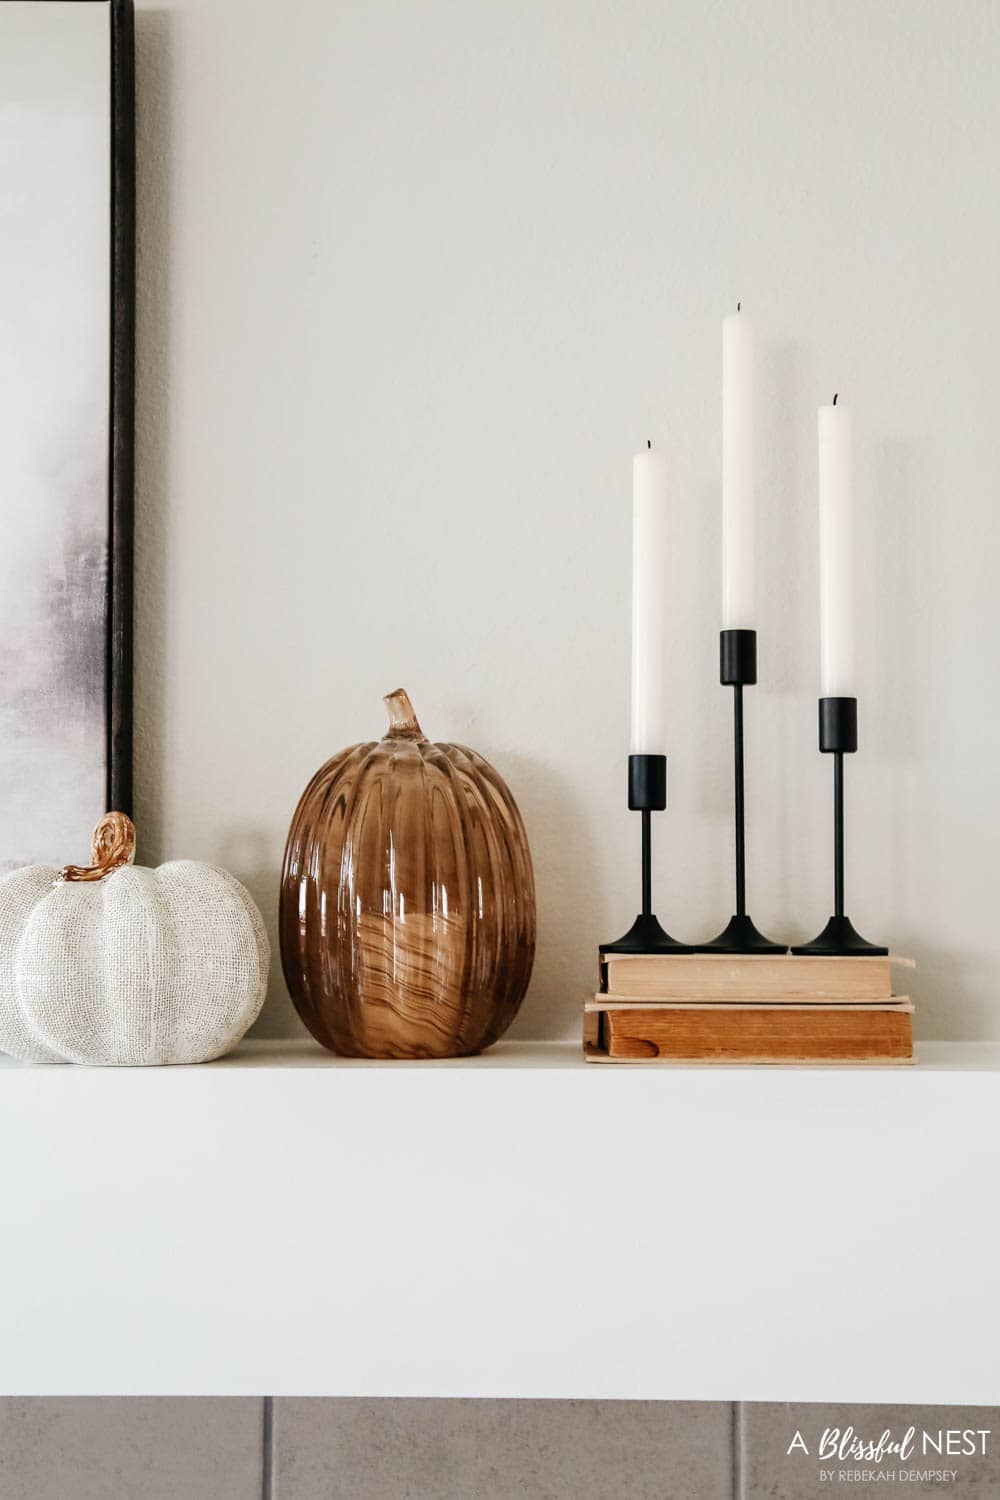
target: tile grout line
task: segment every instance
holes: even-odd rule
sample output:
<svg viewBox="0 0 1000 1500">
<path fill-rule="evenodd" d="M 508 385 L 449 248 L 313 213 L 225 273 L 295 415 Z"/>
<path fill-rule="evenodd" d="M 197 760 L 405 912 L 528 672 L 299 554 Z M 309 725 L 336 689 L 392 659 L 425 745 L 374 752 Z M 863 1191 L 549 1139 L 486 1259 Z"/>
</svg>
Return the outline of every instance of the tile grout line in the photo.
<svg viewBox="0 0 1000 1500">
<path fill-rule="evenodd" d="M 743 1433 L 742 1402 L 732 1402 L 731 1407 L 731 1459 L 732 1481 L 732 1500 L 744 1500 L 744 1486 L 742 1440 Z"/>
<path fill-rule="evenodd" d="M 273 1397 L 266 1395 L 263 1399 L 262 1416 L 262 1440 L 261 1445 L 262 1469 L 261 1500 L 273 1500 Z"/>
</svg>

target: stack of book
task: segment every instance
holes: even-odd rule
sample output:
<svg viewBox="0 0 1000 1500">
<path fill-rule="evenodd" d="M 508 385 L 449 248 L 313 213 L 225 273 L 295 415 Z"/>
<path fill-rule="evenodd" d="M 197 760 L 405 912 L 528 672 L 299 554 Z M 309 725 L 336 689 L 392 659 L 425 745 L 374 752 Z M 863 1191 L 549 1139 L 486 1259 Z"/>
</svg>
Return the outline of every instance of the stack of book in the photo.
<svg viewBox="0 0 1000 1500">
<path fill-rule="evenodd" d="M 591 1061 L 718 1062 L 729 1063 L 911 1063 L 913 1006 L 906 996 L 893 995 L 891 964 L 913 966 L 911 961 L 878 956 L 729 955 L 704 953 L 676 955 L 601 955 L 599 992 L 584 1007 L 584 1054 Z"/>
</svg>

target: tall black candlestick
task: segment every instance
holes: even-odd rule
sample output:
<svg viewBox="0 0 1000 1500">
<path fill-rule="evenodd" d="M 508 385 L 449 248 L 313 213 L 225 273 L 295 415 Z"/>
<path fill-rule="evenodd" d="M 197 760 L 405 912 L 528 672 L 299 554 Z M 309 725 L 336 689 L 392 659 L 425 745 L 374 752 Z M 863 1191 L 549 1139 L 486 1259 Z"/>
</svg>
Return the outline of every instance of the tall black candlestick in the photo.
<svg viewBox="0 0 1000 1500">
<path fill-rule="evenodd" d="M 723 932 L 714 940 L 699 946 L 699 951 L 743 954 L 787 952 L 787 946 L 770 940 L 760 933 L 747 912 L 743 688 L 757 682 L 756 631 L 727 629 L 720 632 L 720 682 L 733 688 L 734 720 L 734 793 L 736 910 Z"/>
<path fill-rule="evenodd" d="M 694 951 L 691 947 L 672 938 L 662 927 L 652 909 L 651 815 L 653 811 L 662 811 L 666 805 L 666 756 L 660 755 L 632 754 L 628 761 L 628 808 L 641 811 L 641 871 L 642 909 L 629 931 L 617 941 L 600 945 L 600 954 L 687 953 Z"/>
<path fill-rule="evenodd" d="M 857 714 L 857 699 L 853 697 L 826 697 L 819 700 L 819 748 L 822 753 L 832 754 L 834 774 L 834 913 L 821 933 L 810 943 L 793 947 L 792 952 L 796 954 L 822 956 L 875 956 L 888 954 L 888 948 L 867 941 L 858 934 L 845 912 L 845 878 L 844 755 L 855 753 L 858 747 Z"/>
</svg>

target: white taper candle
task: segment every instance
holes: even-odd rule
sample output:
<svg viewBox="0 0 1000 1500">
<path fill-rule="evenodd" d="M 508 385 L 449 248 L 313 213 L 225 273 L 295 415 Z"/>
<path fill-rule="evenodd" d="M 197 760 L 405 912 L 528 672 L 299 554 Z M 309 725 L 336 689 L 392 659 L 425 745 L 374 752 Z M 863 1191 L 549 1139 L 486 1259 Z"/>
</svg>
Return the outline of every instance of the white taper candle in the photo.
<svg viewBox="0 0 1000 1500">
<path fill-rule="evenodd" d="M 722 625 L 724 629 L 753 629 L 754 623 L 753 411 L 754 401 L 754 354 L 752 322 L 740 310 L 723 320 L 723 556 Z"/>
<path fill-rule="evenodd" d="M 666 754 L 665 672 L 666 466 L 663 456 L 649 447 L 635 455 L 633 470 L 633 568 L 631 710 L 630 751 L 634 754 Z"/>
<path fill-rule="evenodd" d="M 821 696 L 855 696 L 854 653 L 852 446 L 850 413 L 835 402 L 818 409 L 820 575 Z"/>
</svg>

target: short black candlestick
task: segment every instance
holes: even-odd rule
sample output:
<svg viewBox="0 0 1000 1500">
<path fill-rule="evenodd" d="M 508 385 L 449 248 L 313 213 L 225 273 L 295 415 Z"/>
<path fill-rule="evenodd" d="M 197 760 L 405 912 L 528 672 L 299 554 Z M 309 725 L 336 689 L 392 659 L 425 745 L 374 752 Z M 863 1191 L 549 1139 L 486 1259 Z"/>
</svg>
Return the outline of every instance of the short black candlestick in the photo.
<svg viewBox="0 0 1000 1500">
<path fill-rule="evenodd" d="M 692 948 L 672 938 L 662 927 L 652 909 L 651 815 L 653 811 L 662 811 L 666 805 L 666 757 L 662 755 L 648 755 L 632 754 L 628 761 L 628 807 L 640 811 L 642 820 L 641 859 L 642 909 L 629 931 L 620 940 L 600 945 L 600 954 L 690 953 Z"/>
<path fill-rule="evenodd" d="M 720 680 L 723 686 L 733 686 L 734 704 L 734 786 L 736 911 L 724 931 L 714 940 L 699 946 L 699 951 L 748 954 L 787 952 L 787 946 L 770 940 L 760 933 L 746 911 L 746 864 L 743 688 L 757 682 L 756 632 L 748 629 L 725 629 L 720 634 Z"/>
<path fill-rule="evenodd" d="M 793 954 L 821 956 L 875 956 L 888 954 L 888 948 L 869 942 L 859 935 L 845 912 L 844 840 L 845 836 L 844 801 L 844 755 L 856 752 L 858 744 L 857 719 L 857 699 L 852 697 L 827 697 L 819 699 L 819 747 L 821 752 L 833 755 L 834 779 L 834 913 L 821 933 L 810 943 L 793 947 Z"/>
</svg>

